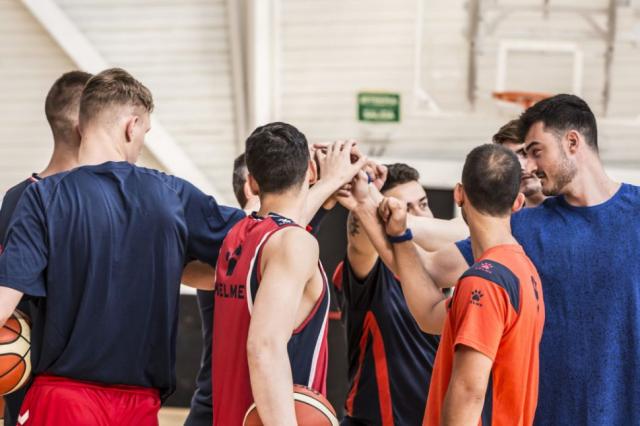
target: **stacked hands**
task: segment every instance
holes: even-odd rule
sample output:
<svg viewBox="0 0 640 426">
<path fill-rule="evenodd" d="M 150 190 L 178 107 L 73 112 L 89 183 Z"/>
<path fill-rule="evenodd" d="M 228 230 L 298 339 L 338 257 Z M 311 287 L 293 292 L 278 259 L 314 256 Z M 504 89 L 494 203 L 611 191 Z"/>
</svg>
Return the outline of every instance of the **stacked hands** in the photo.
<svg viewBox="0 0 640 426">
<path fill-rule="evenodd" d="M 378 217 L 384 225 L 387 236 L 398 236 L 404 234 L 407 228 L 407 205 L 394 197 L 384 197 L 380 191 L 387 179 L 387 167 L 367 158 L 360 150 L 355 140 L 339 141 L 331 143 L 318 143 L 313 145 L 311 151 L 316 164 L 319 181 L 329 180 L 340 183 L 340 187 L 324 204 L 324 208 L 332 208 L 337 202 L 350 211 L 354 211 L 359 208 L 377 212 Z"/>
</svg>

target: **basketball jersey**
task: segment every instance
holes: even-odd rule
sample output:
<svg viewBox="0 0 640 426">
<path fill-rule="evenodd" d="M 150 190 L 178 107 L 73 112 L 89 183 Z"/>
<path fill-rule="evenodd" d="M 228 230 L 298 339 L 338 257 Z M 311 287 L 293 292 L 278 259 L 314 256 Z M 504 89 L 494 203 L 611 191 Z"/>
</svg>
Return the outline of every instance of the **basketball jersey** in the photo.
<svg viewBox="0 0 640 426">
<path fill-rule="evenodd" d="M 349 262 L 345 258 L 342 275 L 342 310 L 347 333 L 349 390 L 346 401 L 346 416 L 342 425 L 376 424 L 381 425 L 418 425 L 423 417 L 435 355 L 438 347 L 439 337 L 422 332 L 408 309 L 400 283 L 386 265 L 379 259 L 363 281 L 356 277 Z"/>
<path fill-rule="evenodd" d="M 291 220 L 275 214 L 263 218 L 253 214 L 237 224 L 226 237 L 221 248 L 216 270 L 215 301 L 213 332 L 213 392 L 215 425 L 241 425 L 244 415 L 253 402 L 246 348 L 252 308 L 261 281 L 260 262 L 262 249 L 270 237 L 284 228 L 297 225 Z M 319 263 L 323 284 L 323 290 L 310 314 L 293 332 L 287 347 L 294 384 L 306 385 L 326 395 L 326 380 L 328 356 L 327 337 L 327 324 L 329 308 L 329 291 L 326 277 Z"/>
<path fill-rule="evenodd" d="M 456 346 L 463 345 L 483 354 L 493 361 L 479 426 L 502 425 L 526 426 L 533 423 L 538 397 L 539 363 L 539 346 L 544 325 L 545 311 L 540 276 L 520 245 L 508 244 L 489 248 L 460 278 L 453 296 L 447 303 L 447 315 L 435 363 L 423 425 L 440 425 L 443 406 L 451 378 Z"/>
</svg>

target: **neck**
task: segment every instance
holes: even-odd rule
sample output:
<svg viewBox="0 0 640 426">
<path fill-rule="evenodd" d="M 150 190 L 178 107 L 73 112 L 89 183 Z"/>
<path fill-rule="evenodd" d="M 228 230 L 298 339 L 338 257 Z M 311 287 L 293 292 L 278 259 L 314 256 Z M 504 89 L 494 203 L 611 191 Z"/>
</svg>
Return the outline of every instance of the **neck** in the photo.
<svg viewBox="0 0 640 426">
<path fill-rule="evenodd" d="M 468 218 L 473 254 L 476 259 L 480 257 L 484 252 L 493 247 L 506 244 L 519 244 L 511 234 L 510 215 L 505 217 L 493 217 L 475 213 L 473 218 Z"/>
<path fill-rule="evenodd" d="M 581 207 L 593 206 L 604 202 L 611 198 L 617 191 L 620 187 L 620 183 L 614 181 L 608 177 L 601 163 L 598 158 L 590 158 L 588 157 L 583 159 L 581 167 L 572 181 L 563 192 L 566 201 L 571 205 Z"/>
<path fill-rule="evenodd" d="M 277 194 L 265 194 L 260 197 L 260 209 L 258 212 L 259 215 L 264 217 L 270 213 L 275 213 L 290 219 L 299 224 L 304 211 L 305 198 L 297 190 L 294 194 L 290 192 Z M 305 224 L 300 224 L 304 226 Z"/>
<path fill-rule="evenodd" d="M 540 191 L 539 191 L 534 194 L 528 197 L 526 197 L 526 202 L 525 206 L 528 208 L 536 207 L 543 203 L 546 198 L 542 192 Z"/>
<path fill-rule="evenodd" d="M 118 139 L 102 129 L 98 128 L 91 128 L 84 132 L 78 155 L 78 162 L 82 165 L 92 165 L 101 164 L 110 161 L 126 161 L 127 159 L 123 149 L 119 148 L 124 144 L 115 143 Z"/>
<path fill-rule="evenodd" d="M 49 163 L 45 169 L 39 173 L 39 176 L 45 177 L 70 170 L 78 166 L 78 149 L 77 144 L 72 146 L 71 145 L 61 141 L 55 141 L 53 153 Z"/>
</svg>

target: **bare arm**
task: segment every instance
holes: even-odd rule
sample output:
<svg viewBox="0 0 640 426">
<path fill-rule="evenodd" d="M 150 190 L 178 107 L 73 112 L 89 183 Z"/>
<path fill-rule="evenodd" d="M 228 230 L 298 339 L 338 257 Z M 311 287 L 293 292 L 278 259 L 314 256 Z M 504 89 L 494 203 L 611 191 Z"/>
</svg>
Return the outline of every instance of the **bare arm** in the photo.
<svg viewBox="0 0 640 426">
<path fill-rule="evenodd" d="M 23 293 L 14 289 L 8 287 L 4 287 L 0 286 L 0 326 L 3 326 L 10 317 L 15 310 L 17 306 L 23 295 Z"/>
<path fill-rule="evenodd" d="M 193 261 L 188 264 L 184 268 L 181 280 L 181 283 L 194 288 L 202 290 L 213 290 L 215 286 L 215 268 L 206 263 L 199 261 Z"/>
<path fill-rule="evenodd" d="M 264 425 L 296 425 L 296 421 L 292 394 L 293 390 L 292 374 L 287 349 L 287 344 L 296 325 L 296 319 L 306 286 L 316 272 L 319 252 L 317 242 L 310 234 L 298 228 L 281 230 L 269 240 L 264 249 L 262 260 L 264 264 L 260 286 L 253 308 L 247 344 L 249 370 L 253 395 L 260 416 Z"/>
<path fill-rule="evenodd" d="M 489 357 L 469 347 L 462 345 L 458 345 L 455 351 L 451 378 L 445 398 L 442 412 L 441 425 L 448 426 L 459 426 L 477 424 L 481 416 L 489 378 L 493 362 Z"/>
<path fill-rule="evenodd" d="M 451 243 L 434 252 L 428 252 L 418 249 L 421 259 L 423 267 L 437 286 L 441 288 L 449 288 L 455 286 L 461 275 L 467 270 L 469 266 L 461 253 L 455 244 Z"/>
<path fill-rule="evenodd" d="M 422 330 L 431 334 L 441 334 L 446 316 L 446 298 L 427 272 L 424 267 L 414 243 L 410 241 L 393 244 L 393 251 L 395 256 L 396 268 L 409 310 Z M 407 228 L 407 218 L 406 205 L 395 198 L 385 198 L 380 207 L 381 215 L 385 223 L 386 233 L 393 236 L 403 235 Z"/>
<path fill-rule="evenodd" d="M 408 227 L 412 229 L 415 243 L 428 252 L 439 250 L 449 244 L 469 237 L 469 230 L 465 222 L 460 218 L 456 218 L 449 220 L 445 220 L 426 217 L 420 217 L 409 215 L 408 220 Z"/>
</svg>

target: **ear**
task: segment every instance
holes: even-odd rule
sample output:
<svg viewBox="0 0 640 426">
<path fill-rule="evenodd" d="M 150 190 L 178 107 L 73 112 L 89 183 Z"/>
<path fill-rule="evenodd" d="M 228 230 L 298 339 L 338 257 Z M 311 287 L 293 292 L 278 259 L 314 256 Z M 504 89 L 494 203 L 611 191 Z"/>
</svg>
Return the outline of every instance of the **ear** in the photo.
<svg viewBox="0 0 640 426">
<path fill-rule="evenodd" d="M 139 119 L 138 115 L 133 115 L 127 120 L 126 124 L 125 133 L 126 141 L 128 142 L 132 142 L 133 140 L 134 133 L 135 127 Z"/>
<path fill-rule="evenodd" d="M 526 200 L 524 194 L 521 192 L 519 192 L 512 206 L 512 212 L 517 212 L 523 208 Z"/>
<path fill-rule="evenodd" d="M 246 199 L 249 199 L 255 195 L 256 195 L 252 190 L 248 179 L 248 177 L 243 186 L 243 193 Z"/>
<path fill-rule="evenodd" d="M 318 180 L 318 172 L 316 163 L 314 159 L 312 158 L 309 162 L 308 167 L 307 174 L 309 185 L 311 185 L 315 184 Z"/>
<path fill-rule="evenodd" d="M 454 201 L 458 207 L 462 207 L 464 203 L 465 199 L 465 195 L 463 187 L 461 183 L 457 183 L 454 189 Z"/>
<path fill-rule="evenodd" d="M 247 182 L 249 186 L 251 193 L 255 195 L 260 195 L 260 191 L 259 186 L 257 182 L 250 173 L 247 177 Z"/>
<path fill-rule="evenodd" d="M 568 142 L 568 149 L 571 154 L 575 154 L 580 146 L 584 141 L 582 136 L 577 130 L 571 130 L 566 134 L 566 138 Z"/>
</svg>

